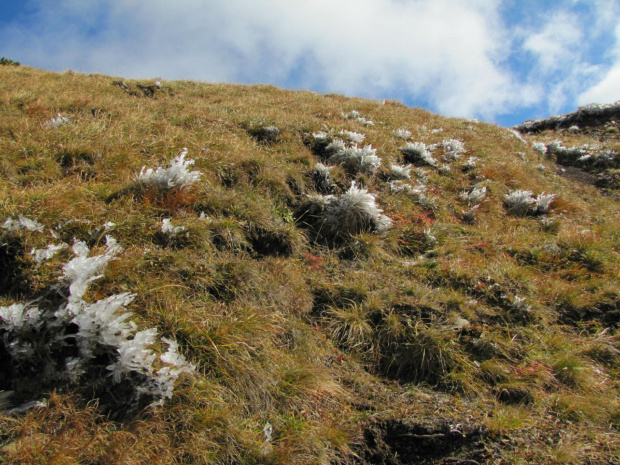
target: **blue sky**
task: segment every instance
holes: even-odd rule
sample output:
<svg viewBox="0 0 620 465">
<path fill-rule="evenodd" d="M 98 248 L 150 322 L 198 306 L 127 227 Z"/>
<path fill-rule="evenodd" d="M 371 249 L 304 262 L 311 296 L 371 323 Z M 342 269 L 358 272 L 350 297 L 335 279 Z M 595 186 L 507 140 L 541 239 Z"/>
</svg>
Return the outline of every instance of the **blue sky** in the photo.
<svg viewBox="0 0 620 465">
<path fill-rule="evenodd" d="M 525 120 L 574 111 L 579 105 L 620 101 L 620 0 L 174 0 L 0 0 L 0 55 L 26 65 L 49 70 L 107 74 L 129 78 L 192 79 L 210 82 L 245 83 L 266 83 L 289 89 L 302 89 L 378 99 L 396 99 L 408 105 L 423 107 L 446 116 L 473 117 L 510 127 Z"/>
</svg>

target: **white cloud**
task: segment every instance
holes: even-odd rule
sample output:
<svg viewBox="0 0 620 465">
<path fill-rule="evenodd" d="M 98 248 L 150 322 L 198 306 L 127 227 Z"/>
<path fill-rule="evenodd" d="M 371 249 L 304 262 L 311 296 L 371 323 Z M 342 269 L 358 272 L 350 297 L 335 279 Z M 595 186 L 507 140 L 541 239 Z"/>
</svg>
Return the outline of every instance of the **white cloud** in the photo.
<svg viewBox="0 0 620 465">
<path fill-rule="evenodd" d="M 210 1 L 189 0 L 115 1 L 91 0 L 87 9 L 77 0 L 60 0 L 53 3 L 40 0 L 40 18 L 28 29 L 14 27 L 10 34 L 1 34 L 0 39 L 10 43 L 20 61 L 40 67 L 116 74 L 132 77 L 188 78 L 215 81 L 269 82 L 278 85 L 311 86 L 318 90 L 355 95 L 423 99 L 436 109 L 446 114 L 463 116 L 477 114 L 491 116 L 524 101 L 531 102 L 534 96 L 530 87 L 519 85 L 501 65 L 510 48 L 498 10 L 500 0 L 427 0 L 423 1 L 367 0 L 319 0 L 300 2 L 285 0 L 246 0 Z"/>
<path fill-rule="evenodd" d="M 597 83 L 580 94 L 577 101 L 580 105 L 592 103 L 611 103 L 620 100 L 620 24 L 615 29 L 616 37 L 616 45 L 613 54 L 615 60 L 610 68 L 599 74 L 599 78 Z"/>
<path fill-rule="evenodd" d="M 525 40 L 523 44 L 524 49 L 534 54 L 537 58 L 544 71 L 553 71 L 565 66 L 567 62 L 573 61 L 578 56 L 579 48 L 575 46 L 581 42 L 583 35 L 577 17 L 564 11 L 561 11 L 554 14 L 539 32 L 532 32 Z"/>
</svg>

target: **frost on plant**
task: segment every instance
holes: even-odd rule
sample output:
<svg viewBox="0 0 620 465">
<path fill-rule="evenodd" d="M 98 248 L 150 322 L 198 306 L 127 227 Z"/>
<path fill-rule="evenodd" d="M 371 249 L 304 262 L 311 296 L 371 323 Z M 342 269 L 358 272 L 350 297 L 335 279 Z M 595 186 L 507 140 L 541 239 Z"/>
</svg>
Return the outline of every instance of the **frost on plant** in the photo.
<svg viewBox="0 0 620 465">
<path fill-rule="evenodd" d="M 361 143 L 365 140 L 365 135 L 360 133 L 344 130 L 340 132 L 340 136 L 341 135 L 345 137 L 352 142 L 357 143 Z"/>
<path fill-rule="evenodd" d="M 527 141 L 524 139 L 523 138 L 520 133 L 515 130 L 509 129 L 509 130 L 513 136 L 523 144 L 527 145 Z"/>
<path fill-rule="evenodd" d="M 406 140 L 410 138 L 412 134 L 411 131 L 408 130 L 404 128 L 399 128 L 393 132 L 394 137 L 404 139 Z"/>
<path fill-rule="evenodd" d="M 545 155 L 547 151 L 547 148 L 544 143 L 540 142 L 536 142 L 532 144 L 532 149 L 538 152 L 542 155 Z"/>
<path fill-rule="evenodd" d="M 56 115 L 58 116 L 52 118 L 46 122 L 46 126 L 50 128 L 57 128 L 62 126 L 66 124 L 70 124 L 74 121 L 70 118 L 66 117 L 63 117 L 60 113 Z"/>
<path fill-rule="evenodd" d="M 527 215 L 532 205 L 537 202 L 533 195 L 532 191 L 518 190 L 504 195 L 504 204 L 509 212 L 510 213 L 517 216 L 523 216 Z"/>
<path fill-rule="evenodd" d="M 44 226 L 35 220 L 30 219 L 20 215 L 17 220 L 8 217 L 2 225 L 2 228 L 9 232 L 15 232 L 24 229 L 31 231 L 41 232 L 44 230 Z"/>
<path fill-rule="evenodd" d="M 370 194 L 366 189 L 357 187 L 354 181 L 350 188 L 344 193 L 338 196 L 330 195 L 326 196 L 320 195 L 308 196 L 307 200 L 298 211 L 298 218 L 312 228 L 318 237 L 332 241 L 345 240 L 356 234 L 364 231 L 383 232 L 391 226 L 391 220 L 386 216 L 382 214 L 382 210 L 377 207 L 374 195 Z"/>
<path fill-rule="evenodd" d="M 365 126 L 374 126 L 373 122 L 363 117 L 361 113 L 355 110 L 353 110 L 346 114 L 341 114 L 342 119 L 352 119 L 361 124 Z"/>
<path fill-rule="evenodd" d="M 476 188 L 475 187 L 468 192 L 464 192 L 459 195 L 460 199 L 466 202 L 470 206 L 478 203 L 483 200 L 486 195 L 487 189 L 486 187 Z"/>
<path fill-rule="evenodd" d="M 349 172 L 353 174 L 362 173 L 373 174 L 381 166 L 381 160 L 376 154 L 376 150 L 369 145 L 359 148 L 355 145 L 351 147 L 346 147 L 343 141 L 337 139 L 328 146 L 326 150 L 331 154 L 328 160 L 329 162 L 341 165 Z"/>
<path fill-rule="evenodd" d="M 181 226 L 173 226 L 170 219 L 163 219 L 162 223 L 162 227 L 161 230 L 164 235 L 171 237 L 173 237 L 185 230 L 185 227 Z"/>
<path fill-rule="evenodd" d="M 400 165 L 390 164 L 390 176 L 394 179 L 402 179 L 400 180 L 410 179 L 410 172 L 412 168 L 411 165 L 402 166 Z"/>
<path fill-rule="evenodd" d="M 544 215 L 548 213 L 551 204 L 556 197 L 556 194 L 549 194 L 547 195 L 543 192 L 536 197 L 534 206 L 534 210 L 533 214 L 538 215 Z"/>
<path fill-rule="evenodd" d="M 168 168 L 159 167 L 155 170 L 142 168 L 136 179 L 141 184 L 148 187 L 155 187 L 162 190 L 168 190 L 176 187 L 183 188 L 187 187 L 199 181 L 202 173 L 198 171 L 190 171 L 189 167 L 194 164 L 194 160 L 184 160 L 188 152 L 187 149 L 183 149 L 180 155 L 171 160 Z"/>
<path fill-rule="evenodd" d="M 504 196 L 504 204 L 509 212 L 517 216 L 534 215 L 544 215 L 548 213 L 551 204 L 556 197 L 555 194 L 547 194 L 543 193 L 539 194 L 535 199 L 531 191 L 517 190 Z"/>
<path fill-rule="evenodd" d="M 334 191 L 334 187 L 331 180 L 330 173 L 333 168 L 326 166 L 321 163 L 317 163 L 315 169 L 311 172 L 311 176 L 314 181 L 316 190 L 322 194 L 330 194 Z"/>
<path fill-rule="evenodd" d="M 42 392 L 87 382 L 97 396 L 114 391 L 114 402 L 136 402 L 141 395 L 146 394 L 152 399 L 170 398 L 176 380 L 181 373 L 194 370 L 177 351 L 176 343 L 165 339 L 170 349 L 160 357 L 154 347 L 158 343 L 155 328 L 139 331 L 126 308 L 135 298 L 134 294 L 126 293 L 114 295 L 92 302 L 83 300 L 89 285 L 102 276 L 107 263 L 123 250 L 114 239 L 108 236 L 104 254 L 90 256 L 90 250 L 84 242 L 75 241 L 73 251 L 76 256 L 65 264 L 58 285 L 37 300 L 37 306 L 27 303 L 17 303 L 0 309 L 0 341 L 9 357 L 0 367 L 0 379 L 4 380 L 4 385 L 19 389 L 22 385 L 35 386 Z"/>
<path fill-rule="evenodd" d="M 30 254 L 34 256 L 34 261 L 39 264 L 46 260 L 53 258 L 56 254 L 62 250 L 67 249 L 68 245 L 64 243 L 57 245 L 49 244 L 46 249 L 32 249 Z"/>
<path fill-rule="evenodd" d="M 428 147 L 424 143 L 418 142 L 408 143 L 404 146 L 399 149 L 403 155 L 406 162 L 419 165 L 426 165 L 436 167 L 437 163 L 432 157 Z"/>
<path fill-rule="evenodd" d="M 465 153 L 464 143 L 455 139 L 451 139 L 442 141 L 439 145 L 444 149 L 444 154 L 443 156 L 445 160 L 454 160 L 460 157 L 461 154 Z"/>
</svg>

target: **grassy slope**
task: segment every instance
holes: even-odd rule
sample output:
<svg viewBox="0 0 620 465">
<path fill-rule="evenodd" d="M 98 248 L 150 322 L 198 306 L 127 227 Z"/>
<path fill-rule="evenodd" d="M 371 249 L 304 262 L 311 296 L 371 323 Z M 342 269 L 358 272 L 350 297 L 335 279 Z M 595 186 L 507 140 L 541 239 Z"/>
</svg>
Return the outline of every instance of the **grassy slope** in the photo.
<svg viewBox="0 0 620 465">
<path fill-rule="evenodd" d="M 130 308 L 140 327 L 157 327 L 160 333 L 179 341 L 182 353 L 197 366 L 197 375 L 184 378 L 166 405 L 121 417 L 92 402 L 85 390 L 55 392 L 46 408 L 0 418 L 0 460 L 15 463 L 397 463 L 441 463 L 451 457 L 500 463 L 609 463 L 619 459 L 618 339 L 620 224 L 618 202 L 593 187 L 556 175 L 558 167 L 505 129 L 493 125 L 444 118 L 394 103 L 285 91 L 268 86 L 243 87 L 178 81 L 167 83 L 150 98 L 128 80 L 126 91 L 108 76 L 49 73 L 23 67 L 1 67 L 0 80 L 0 221 L 22 214 L 56 230 L 57 240 L 48 233 L 3 233 L 0 243 L 17 245 L 15 258 L 2 249 L 15 277 L 4 277 L 0 305 L 32 299 L 55 283 L 71 253 L 68 249 L 37 268 L 27 251 L 78 237 L 97 249 L 104 238 L 91 232 L 108 221 L 118 224 L 112 234 L 126 250 L 88 290 L 91 300 L 128 290 L 138 296 Z M 363 232 L 334 248 L 312 242 L 293 214 L 306 195 L 316 192 L 309 174 L 319 159 L 305 143 L 310 133 L 330 129 L 362 132 L 384 162 L 378 174 L 356 176 L 395 224 L 386 235 Z M 398 148 L 405 142 L 392 136 L 398 127 L 412 131 L 411 140 L 432 144 L 447 139 L 460 139 L 468 152 L 445 173 L 426 167 L 432 209 L 403 193 L 392 193 L 386 179 L 389 163 L 404 164 Z M 134 178 L 142 167 L 164 166 L 185 147 L 204 177 L 192 189 L 167 194 L 135 188 Z M 549 216 L 556 221 L 544 227 L 538 218 L 508 216 L 501 199 L 515 188 L 558 194 Z M 460 218 L 467 206 L 458 196 L 474 185 L 487 187 L 487 195 L 471 225 Z M 260 143 L 245 129 L 259 119 L 282 130 L 276 144 Z M 188 235 L 178 241 L 163 242 L 158 234 L 163 217 L 187 228 Z M 355 179 L 339 167 L 331 171 L 340 193 Z M 370 128 L 339 116 L 355 109 L 376 124 Z M 58 112 L 75 122 L 53 129 L 44 124 Z M 273 441 L 265 444 L 263 426 L 273 424 Z M 475 169 L 460 168 L 470 155 L 478 158 Z M 445 425 L 460 426 L 465 435 L 444 433 Z M 425 244 L 423 231 L 430 228 L 438 242 Z M 565 145 L 587 142 L 587 137 L 572 135 Z M 541 134 L 531 140 L 554 140 L 555 134 Z M 517 297 L 526 298 L 527 310 L 514 304 Z M 429 442 L 441 450 L 424 449 Z"/>
</svg>

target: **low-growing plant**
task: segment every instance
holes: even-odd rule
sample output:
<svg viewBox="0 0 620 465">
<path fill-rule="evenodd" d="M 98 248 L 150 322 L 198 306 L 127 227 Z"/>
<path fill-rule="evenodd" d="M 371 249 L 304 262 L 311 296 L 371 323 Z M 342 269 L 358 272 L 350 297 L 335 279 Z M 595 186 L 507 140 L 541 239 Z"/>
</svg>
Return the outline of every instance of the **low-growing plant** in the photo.
<svg viewBox="0 0 620 465">
<path fill-rule="evenodd" d="M 412 143 L 408 143 L 399 149 L 403 155 L 406 162 L 416 165 L 437 167 L 437 163 L 431 154 L 430 148 L 423 143 L 419 142 Z"/>
</svg>

